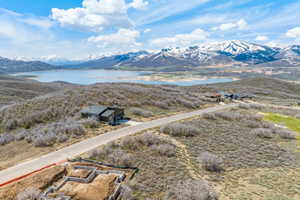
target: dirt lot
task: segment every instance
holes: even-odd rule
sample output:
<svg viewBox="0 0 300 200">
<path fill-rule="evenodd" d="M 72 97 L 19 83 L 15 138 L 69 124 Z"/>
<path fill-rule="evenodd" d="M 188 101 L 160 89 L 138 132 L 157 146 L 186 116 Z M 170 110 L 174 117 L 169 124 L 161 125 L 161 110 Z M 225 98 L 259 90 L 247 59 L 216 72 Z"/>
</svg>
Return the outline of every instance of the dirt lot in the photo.
<svg viewBox="0 0 300 200">
<path fill-rule="evenodd" d="M 72 196 L 74 200 L 96 200 L 107 199 L 113 192 L 115 188 L 114 182 L 117 176 L 113 175 L 102 175 L 97 177 L 96 177 L 94 181 L 90 184 L 82 184 L 73 182 L 69 182 L 64 186 L 62 188 L 59 192 L 61 192 L 65 194 L 65 195 Z"/>
<path fill-rule="evenodd" d="M 61 166 L 56 166 L 51 168 L 50 168 L 43 171 L 27 178 L 23 179 L 23 180 L 0 188 L 0 199 L 3 200 L 15 200 L 15 197 L 21 192 L 27 189 L 28 188 L 33 188 L 41 190 L 45 190 L 47 188 L 55 181 L 60 179 L 66 172 L 65 167 Z"/>
<path fill-rule="evenodd" d="M 94 164 L 78 162 L 73 163 L 65 163 L 59 166 L 55 166 L 30 176 L 18 182 L 0 188 L 0 199 L 10 200 L 14 200 L 19 193 L 27 189 L 32 188 L 37 189 L 42 192 L 46 190 L 49 186 L 56 186 L 62 183 L 64 176 L 76 177 L 81 178 L 85 178 L 89 175 L 91 171 L 83 169 L 74 169 L 74 166 L 80 165 L 81 166 L 97 167 L 97 169 L 102 171 L 111 170 L 123 171 L 127 175 L 124 181 L 128 181 L 131 176 L 133 172 L 132 170 L 123 170 Z M 106 200 L 109 196 L 113 194 L 117 186 L 115 182 L 117 177 L 117 174 L 100 174 L 94 178 L 91 183 L 82 183 L 71 181 L 67 182 L 56 192 L 50 194 L 49 197 L 54 197 L 62 193 L 67 196 L 71 197 L 75 200 Z"/>
</svg>

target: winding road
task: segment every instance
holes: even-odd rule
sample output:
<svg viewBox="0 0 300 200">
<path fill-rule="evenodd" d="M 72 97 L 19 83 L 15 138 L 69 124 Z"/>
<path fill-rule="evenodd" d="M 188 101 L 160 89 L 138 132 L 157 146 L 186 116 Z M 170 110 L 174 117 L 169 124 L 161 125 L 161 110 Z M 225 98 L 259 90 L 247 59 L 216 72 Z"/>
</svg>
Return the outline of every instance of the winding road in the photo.
<svg viewBox="0 0 300 200">
<path fill-rule="evenodd" d="M 54 163 L 58 163 L 69 158 L 72 158 L 94 149 L 101 145 L 106 144 L 113 141 L 125 136 L 131 135 L 144 130 L 161 126 L 173 122 L 193 117 L 207 113 L 213 112 L 229 108 L 235 107 L 239 104 L 229 104 L 227 105 L 222 105 L 208 108 L 187 113 L 184 113 L 158 119 L 127 127 L 112 131 L 83 141 L 72 145 L 51 153 L 44 155 L 40 157 L 17 165 L 0 171 L 0 185 L 8 181 L 15 179 L 24 175 L 40 169 L 46 166 L 48 166 Z"/>
</svg>

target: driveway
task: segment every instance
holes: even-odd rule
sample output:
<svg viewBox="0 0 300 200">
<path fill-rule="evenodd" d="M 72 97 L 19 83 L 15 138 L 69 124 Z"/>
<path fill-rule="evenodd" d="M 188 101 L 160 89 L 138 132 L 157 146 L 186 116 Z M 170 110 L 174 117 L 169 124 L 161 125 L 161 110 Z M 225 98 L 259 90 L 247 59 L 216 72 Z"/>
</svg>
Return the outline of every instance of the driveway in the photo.
<svg viewBox="0 0 300 200">
<path fill-rule="evenodd" d="M 206 113 L 213 112 L 237 106 L 237 104 L 229 104 L 227 105 L 222 105 L 186 113 L 179 114 L 139 124 L 123 128 L 113 131 L 109 132 L 105 134 L 94 137 L 72 145 L 54 152 L 44 155 L 40 157 L 17 165 L 4 170 L 0 171 L 0 184 L 11 180 L 47 166 L 82 154 L 86 152 L 90 151 L 101 145 L 106 144 L 113 141 L 118 139 L 144 130 L 161 126 L 173 122 L 197 116 Z"/>
</svg>

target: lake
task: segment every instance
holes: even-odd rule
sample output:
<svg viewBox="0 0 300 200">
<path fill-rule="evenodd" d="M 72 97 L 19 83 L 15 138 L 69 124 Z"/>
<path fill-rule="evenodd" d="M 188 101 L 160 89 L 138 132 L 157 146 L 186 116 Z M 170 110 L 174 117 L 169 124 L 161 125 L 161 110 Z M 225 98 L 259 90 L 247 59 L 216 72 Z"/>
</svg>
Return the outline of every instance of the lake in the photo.
<svg viewBox="0 0 300 200">
<path fill-rule="evenodd" d="M 150 75 L 152 72 L 127 71 L 107 70 L 51 70 L 49 71 L 37 71 L 33 72 L 17 73 L 13 75 L 17 76 L 21 76 L 28 77 L 32 79 L 37 80 L 41 82 L 45 82 L 62 81 L 76 84 L 87 85 L 96 83 L 111 82 L 128 82 L 148 84 L 171 84 L 184 86 L 188 86 L 200 84 L 208 84 L 215 83 L 230 82 L 234 80 L 230 78 L 218 78 L 198 79 L 196 80 L 194 79 L 182 81 L 166 81 L 148 80 L 143 80 L 143 76 Z"/>
</svg>

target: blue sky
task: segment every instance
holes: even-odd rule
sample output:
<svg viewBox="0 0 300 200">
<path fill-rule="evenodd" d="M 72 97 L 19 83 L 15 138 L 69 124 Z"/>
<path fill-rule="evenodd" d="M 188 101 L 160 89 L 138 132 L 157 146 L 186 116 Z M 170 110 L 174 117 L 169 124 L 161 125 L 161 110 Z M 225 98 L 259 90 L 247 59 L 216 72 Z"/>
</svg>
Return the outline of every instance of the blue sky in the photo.
<svg viewBox="0 0 300 200">
<path fill-rule="evenodd" d="M 141 50 L 141 49 L 152 50 L 169 47 L 196 45 L 215 41 L 232 40 L 241 40 L 274 46 L 283 46 L 300 43 L 300 0 L 294 0 L 174 0 L 0 0 L 0 56 L 12 58 L 37 58 L 41 59 L 58 58 L 78 59 L 114 53 Z"/>
</svg>

